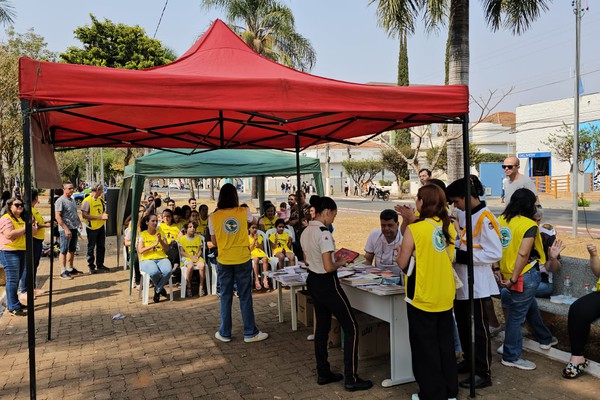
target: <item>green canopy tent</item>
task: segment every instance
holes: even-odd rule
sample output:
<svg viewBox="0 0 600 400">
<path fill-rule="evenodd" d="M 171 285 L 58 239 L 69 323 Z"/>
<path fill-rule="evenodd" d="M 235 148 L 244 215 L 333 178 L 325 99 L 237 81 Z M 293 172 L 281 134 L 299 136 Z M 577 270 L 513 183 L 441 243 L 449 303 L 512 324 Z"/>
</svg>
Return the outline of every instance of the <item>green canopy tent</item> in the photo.
<svg viewBox="0 0 600 400">
<path fill-rule="evenodd" d="M 296 161 L 296 154 L 277 150 L 246 150 L 224 149 L 191 152 L 190 149 L 174 149 L 169 151 L 158 150 L 136 159 L 133 165 L 126 166 L 124 174 L 125 178 L 119 194 L 117 213 L 117 223 L 118 249 L 122 244 L 121 230 L 125 215 L 125 208 L 130 188 L 132 188 L 131 205 L 131 210 L 137 210 L 141 199 L 145 178 L 204 178 L 227 177 L 258 177 L 260 205 L 264 199 L 264 177 L 269 176 L 285 176 L 296 175 L 297 170 Z M 304 174 L 312 174 L 314 179 L 317 192 L 320 196 L 324 195 L 322 176 L 319 159 L 304 157 L 299 157 L 300 172 Z M 132 212 L 132 225 L 137 226 L 138 213 Z"/>
</svg>

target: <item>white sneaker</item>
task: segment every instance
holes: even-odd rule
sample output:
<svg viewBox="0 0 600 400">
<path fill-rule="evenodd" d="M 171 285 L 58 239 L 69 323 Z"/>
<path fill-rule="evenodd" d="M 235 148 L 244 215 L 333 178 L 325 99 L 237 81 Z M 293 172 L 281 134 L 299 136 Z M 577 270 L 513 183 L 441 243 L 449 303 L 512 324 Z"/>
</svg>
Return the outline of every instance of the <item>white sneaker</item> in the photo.
<svg viewBox="0 0 600 400">
<path fill-rule="evenodd" d="M 218 330 L 215 334 L 215 338 L 223 342 L 230 342 L 231 340 L 231 338 L 226 338 L 220 335 L 219 331 Z"/>
<path fill-rule="evenodd" d="M 415 393 L 416 394 L 412 394 L 411 400 L 420 400 L 419 397 L 419 395 Z"/>
<path fill-rule="evenodd" d="M 536 364 L 530 361 L 523 359 L 520 358 L 514 361 L 508 361 L 502 360 L 501 363 L 506 366 L 513 367 L 524 370 L 532 370 L 536 369 Z"/>
<path fill-rule="evenodd" d="M 249 338 L 244 338 L 244 341 L 247 343 L 256 342 L 261 341 L 267 339 L 269 335 L 266 333 L 259 331 L 259 333 L 253 337 Z"/>
<path fill-rule="evenodd" d="M 547 350 L 548 350 L 553 346 L 559 343 L 557 338 L 553 336 L 551 342 L 548 344 L 541 344 L 539 345 L 540 349 Z"/>
<path fill-rule="evenodd" d="M 497 350 L 497 353 L 501 355 L 503 355 L 503 345 L 500 345 Z"/>
</svg>

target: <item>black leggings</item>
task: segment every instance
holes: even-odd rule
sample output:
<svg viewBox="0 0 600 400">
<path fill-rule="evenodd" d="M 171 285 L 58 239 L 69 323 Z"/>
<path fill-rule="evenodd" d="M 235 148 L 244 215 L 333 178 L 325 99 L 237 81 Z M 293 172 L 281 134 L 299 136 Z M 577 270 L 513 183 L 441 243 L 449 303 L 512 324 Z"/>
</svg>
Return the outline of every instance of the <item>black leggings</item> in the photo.
<svg viewBox="0 0 600 400">
<path fill-rule="evenodd" d="M 355 383 L 357 377 L 358 349 L 358 325 L 351 306 L 338 280 L 337 272 L 320 274 L 309 271 L 307 282 L 308 291 L 313 299 L 316 321 L 314 344 L 317 367 L 317 373 L 321 376 L 327 376 L 330 372 L 330 365 L 328 361 L 328 336 L 331 325 L 331 315 L 335 316 L 344 332 L 344 374 L 346 383 Z"/>
<path fill-rule="evenodd" d="M 578 299 L 569 307 L 568 322 L 568 329 L 571 348 L 571 354 L 574 356 L 583 356 L 584 347 L 587 342 L 589 335 L 591 323 L 600 317 L 600 292 L 593 292 Z"/>
</svg>

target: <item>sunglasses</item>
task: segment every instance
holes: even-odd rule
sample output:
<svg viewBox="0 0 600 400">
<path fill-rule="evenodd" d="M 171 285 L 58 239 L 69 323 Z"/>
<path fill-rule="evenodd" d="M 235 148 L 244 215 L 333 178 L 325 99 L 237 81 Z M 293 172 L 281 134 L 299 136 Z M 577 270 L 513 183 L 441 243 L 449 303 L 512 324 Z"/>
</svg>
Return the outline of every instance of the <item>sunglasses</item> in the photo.
<svg viewBox="0 0 600 400">
<path fill-rule="evenodd" d="M 502 169 L 512 169 L 516 166 L 512 165 L 502 165 Z"/>
<path fill-rule="evenodd" d="M 18 208 L 24 208 L 24 204 L 22 203 L 13 203 L 14 206 Z"/>
</svg>

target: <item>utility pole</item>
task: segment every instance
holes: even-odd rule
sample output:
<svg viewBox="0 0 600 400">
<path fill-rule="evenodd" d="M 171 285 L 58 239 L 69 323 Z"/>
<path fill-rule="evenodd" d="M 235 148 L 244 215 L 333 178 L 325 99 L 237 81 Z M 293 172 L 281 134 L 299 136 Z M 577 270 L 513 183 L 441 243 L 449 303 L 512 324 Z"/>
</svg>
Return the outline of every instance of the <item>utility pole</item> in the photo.
<svg viewBox="0 0 600 400">
<path fill-rule="evenodd" d="M 325 144 L 326 172 L 325 194 L 331 196 L 332 194 L 330 191 L 330 162 L 329 143 L 328 143 L 326 144 Z"/>
</svg>

